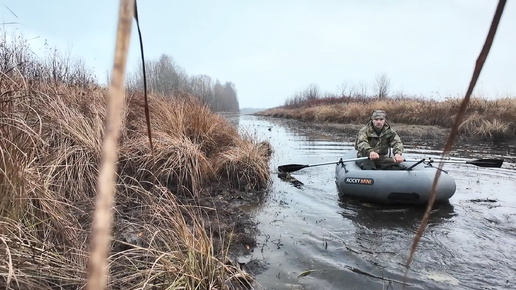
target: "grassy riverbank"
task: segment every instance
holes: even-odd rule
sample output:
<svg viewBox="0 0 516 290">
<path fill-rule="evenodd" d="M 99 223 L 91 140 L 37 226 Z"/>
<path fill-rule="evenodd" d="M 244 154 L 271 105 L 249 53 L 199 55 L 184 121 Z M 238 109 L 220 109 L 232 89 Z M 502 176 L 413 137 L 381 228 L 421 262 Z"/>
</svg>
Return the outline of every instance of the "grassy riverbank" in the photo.
<svg viewBox="0 0 516 290">
<path fill-rule="evenodd" d="M 232 289 L 252 279 L 230 259 L 233 253 L 250 249 L 254 241 L 248 238 L 254 227 L 232 202 L 244 190 L 249 195 L 258 195 L 268 187 L 270 177 L 268 163 L 272 150 L 268 142 L 260 142 L 251 136 L 243 136 L 225 119 L 186 94 L 165 97 L 149 96 L 154 155 L 151 154 L 146 129 L 142 94 L 128 96 L 120 145 L 115 198 L 113 240 L 109 256 L 110 274 L 108 284 L 109 289 Z M 2 47 L 3 65 L 0 77 L 0 238 L 0 251 L 4 258 L 0 263 L 0 289 L 75 289 L 84 287 L 88 269 L 90 231 L 97 192 L 96 186 L 106 117 L 107 89 L 97 86 L 81 67 L 68 67 L 57 59 L 49 61 L 54 71 L 44 63 L 22 62 L 13 55 L 24 56 L 14 47 Z M 54 72 L 68 72 L 68 75 L 58 75 Z"/>
<path fill-rule="evenodd" d="M 329 97 L 293 102 L 289 105 L 270 109 L 257 113 L 258 115 L 282 118 L 288 118 L 306 121 L 348 124 L 363 124 L 369 119 L 371 112 L 375 109 L 383 109 L 387 111 L 389 121 L 398 124 L 437 126 L 443 128 L 450 128 L 457 112 L 462 99 L 448 99 L 444 101 L 437 101 L 420 98 L 387 98 L 381 99 L 365 97 L 347 97 Z M 507 98 L 492 100 L 488 100 L 480 98 L 474 98 L 470 101 L 465 118 L 459 130 L 459 135 L 474 138 L 496 142 L 512 140 L 516 139 L 516 123 L 513 117 L 516 113 L 516 98 Z"/>
</svg>

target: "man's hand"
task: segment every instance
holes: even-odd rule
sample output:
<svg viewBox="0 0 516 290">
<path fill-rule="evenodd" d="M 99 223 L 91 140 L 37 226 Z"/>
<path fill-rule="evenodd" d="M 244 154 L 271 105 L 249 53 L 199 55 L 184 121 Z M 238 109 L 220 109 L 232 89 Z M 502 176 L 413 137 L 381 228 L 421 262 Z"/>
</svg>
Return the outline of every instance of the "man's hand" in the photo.
<svg viewBox="0 0 516 290">
<path fill-rule="evenodd" d="M 401 162 L 405 161 L 404 160 L 404 158 L 399 154 L 395 154 L 393 160 L 398 163 Z"/>
<path fill-rule="evenodd" d="M 380 155 L 379 157 L 379 154 L 373 151 L 371 153 L 370 151 L 369 158 L 371 160 L 379 159 Z"/>
</svg>

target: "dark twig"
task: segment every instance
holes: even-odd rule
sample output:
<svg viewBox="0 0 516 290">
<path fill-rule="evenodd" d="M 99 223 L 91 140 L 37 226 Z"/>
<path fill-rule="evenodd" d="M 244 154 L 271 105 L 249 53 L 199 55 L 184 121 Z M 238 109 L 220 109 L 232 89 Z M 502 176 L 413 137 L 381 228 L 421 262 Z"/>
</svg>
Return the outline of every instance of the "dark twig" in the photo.
<svg viewBox="0 0 516 290">
<path fill-rule="evenodd" d="M 147 84 L 145 64 L 144 54 L 144 50 L 142 36 L 140 28 L 138 14 L 137 5 L 137 1 L 135 0 L 134 7 L 134 16 L 136 23 L 138 33 L 139 37 L 140 49 L 142 64 L 143 81 L 144 91 L 144 106 L 147 130 L 151 154 L 154 155 L 153 145 L 152 138 L 150 120 L 150 116 L 148 100 L 147 91 Z"/>
<path fill-rule="evenodd" d="M 466 109 L 468 105 L 473 91 L 491 47 L 507 0 L 500 0 L 496 9 L 486 40 L 477 60 L 471 80 L 468 89 L 464 98 L 460 105 L 459 110 L 446 142 L 444 149 L 443 156 L 447 155 L 451 150 L 460 125 L 465 114 Z M 435 202 L 437 182 L 442 171 L 443 163 L 440 163 L 438 168 L 442 170 L 437 170 L 433 183 L 430 198 L 424 215 L 413 241 L 406 265 L 405 280 L 406 280 L 409 268 L 418 244 L 423 235 L 427 225 L 432 207 Z"/>
</svg>

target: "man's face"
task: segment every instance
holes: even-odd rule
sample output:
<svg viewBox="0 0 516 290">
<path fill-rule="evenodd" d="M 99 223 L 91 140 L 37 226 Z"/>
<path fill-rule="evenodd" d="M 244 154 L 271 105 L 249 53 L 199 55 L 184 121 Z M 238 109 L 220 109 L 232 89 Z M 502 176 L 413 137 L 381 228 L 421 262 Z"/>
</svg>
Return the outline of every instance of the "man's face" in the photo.
<svg viewBox="0 0 516 290">
<path fill-rule="evenodd" d="M 378 129 L 382 129 L 385 123 L 385 119 L 383 118 L 377 118 L 373 119 L 373 126 Z"/>
</svg>

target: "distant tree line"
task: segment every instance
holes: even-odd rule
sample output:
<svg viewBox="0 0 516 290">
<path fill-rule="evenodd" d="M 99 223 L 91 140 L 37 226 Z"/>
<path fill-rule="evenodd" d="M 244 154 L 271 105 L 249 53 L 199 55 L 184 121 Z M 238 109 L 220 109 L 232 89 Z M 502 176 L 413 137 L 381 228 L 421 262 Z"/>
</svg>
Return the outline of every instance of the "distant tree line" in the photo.
<svg viewBox="0 0 516 290">
<path fill-rule="evenodd" d="M 145 66 L 148 92 L 157 93 L 169 96 L 181 95 L 174 93 L 181 92 L 189 93 L 195 96 L 212 110 L 216 112 L 239 112 L 239 104 L 236 91 L 235 86 L 232 82 L 226 82 L 223 84 L 218 80 L 213 80 L 209 75 L 199 75 L 189 76 L 182 68 L 178 66 L 170 56 L 164 54 L 157 60 L 146 61 Z M 134 91 L 139 91 L 143 90 L 143 72 L 140 65 L 127 79 L 127 89 Z"/>
<path fill-rule="evenodd" d="M 345 99 L 351 98 L 358 99 L 362 99 L 365 101 L 375 98 L 382 100 L 388 98 L 389 96 L 398 97 L 403 96 L 403 92 L 397 92 L 391 95 L 391 80 L 384 74 L 380 74 L 376 76 L 370 93 L 369 88 L 366 84 L 362 82 L 358 85 L 349 86 L 345 83 L 341 85 L 338 93 L 322 93 L 316 84 L 311 84 L 305 89 L 296 93 L 290 98 L 285 101 L 284 106 L 287 107 L 312 106 L 321 103 L 327 103 L 332 99 L 334 103 L 338 103 Z"/>
<path fill-rule="evenodd" d="M 61 84 L 67 84 L 79 87 L 85 87 L 99 84 L 92 70 L 88 69 L 83 61 L 75 59 L 68 55 L 63 55 L 56 49 L 45 43 L 45 57 L 41 58 L 36 55 L 23 35 L 18 35 L 8 38 L 5 31 L 0 30 L 0 70 L 5 76 L 23 75 L 29 84 L 43 84 L 57 86 Z M 158 61 L 147 61 L 145 66 L 148 88 L 150 92 L 173 96 L 178 92 L 185 92 L 193 95 L 215 112 L 239 112 L 239 105 L 235 85 L 231 82 L 222 83 L 218 80 L 213 80 L 210 76 L 202 75 L 188 76 L 182 68 L 175 64 L 172 58 L 163 54 Z M 127 89 L 135 91 L 143 91 L 143 77 L 141 65 L 127 79 Z"/>
</svg>

